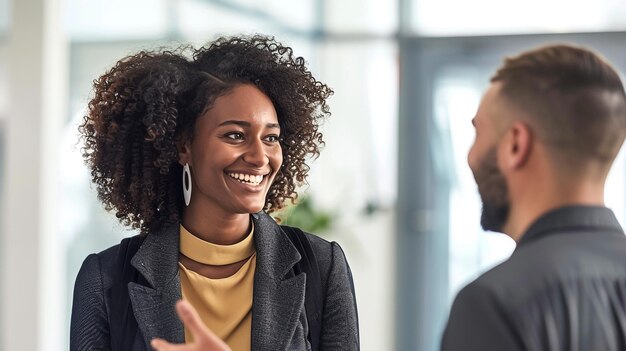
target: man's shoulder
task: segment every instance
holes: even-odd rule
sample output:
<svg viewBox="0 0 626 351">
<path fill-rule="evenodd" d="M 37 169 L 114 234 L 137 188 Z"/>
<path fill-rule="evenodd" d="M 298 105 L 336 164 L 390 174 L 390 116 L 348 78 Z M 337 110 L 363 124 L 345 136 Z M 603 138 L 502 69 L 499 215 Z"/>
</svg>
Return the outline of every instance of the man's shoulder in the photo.
<svg viewBox="0 0 626 351">
<path fill-rule="evenodd" d="M 626 238 L 623 234 L 598 231 L 576 231 L 572 232 L 562 231 L 528 242 L 517 248 L 507 263 L 513 273 L 526 273 L 529 280 L 540 280 L 571 277 L 581 278 L 610 277 L 626 277 Z"/>
<path fill-rule="evenodd" d="M 504 299 L 512 303 L 517 300 L 522 301 L 551 285 L 570 280 L 587 280 L 601 278 L 615 278 L 626 279 L 626 237 L 615 236 L 611 237 L 594 237 L 592 233 L 560 233 L 535 240 L 517 248 L 508 259 L 488 270 L 466 287 L 470 291 L 479 289 L 490 292 L 493 296 Z"/>
<path fill-rule="evenodd" d="M 460 290 L 459 296 L 471 297 L 477 294 L 489 299 L 498 298 L 499 295 L 505 296 L 509 290 L 515 289 L 516 282 L 515 279 L 511 279 L 511 275 L 517 270 L 515 266 L 511 265 L 510 258 L 487 270 Z"/>
</svg>

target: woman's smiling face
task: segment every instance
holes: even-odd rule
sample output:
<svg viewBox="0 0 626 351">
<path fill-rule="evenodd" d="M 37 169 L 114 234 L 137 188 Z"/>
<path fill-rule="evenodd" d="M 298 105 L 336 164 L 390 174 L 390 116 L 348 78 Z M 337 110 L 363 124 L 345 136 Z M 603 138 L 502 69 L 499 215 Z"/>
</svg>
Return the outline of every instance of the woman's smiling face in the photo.
<svg viewBox="0 0 626 351">
<path fill-rule="evenodd" d="M 282 163 L 282 150 L 279 142 L 280 128 L 276 111 L 269 97 L 251 84 L 243 84 L 235 87 L 228 93 L 217 98 L 212 107 L 197 119 L 192 138 L 181 148 L 180 159 L 182 164 L 189 163 L 193 187 L 190 206 L 199 206 L 205 210 L 220 211 L 225 215 L 232 214 L 255 213 L 263 209 L 268 191 Z"/>
</svg>

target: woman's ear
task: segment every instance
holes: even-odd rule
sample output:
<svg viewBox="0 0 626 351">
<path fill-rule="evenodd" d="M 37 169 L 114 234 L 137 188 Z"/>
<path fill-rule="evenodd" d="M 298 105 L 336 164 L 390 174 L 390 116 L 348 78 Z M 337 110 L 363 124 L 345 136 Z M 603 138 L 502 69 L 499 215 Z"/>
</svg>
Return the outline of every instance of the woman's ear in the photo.
<svg viewBox="0 0 626 351">
<path fill-rule="evenodd" d="M 191 162 L 191 142 L 189 138 L 185 137 L 181 137 L 177 143 L 176 147 L 177 145 L 179 163 L 183 166 L 186 164 Z"/>
<path fill-rule="evenodd" d="M 503 158 L 503 166 L 509 169 L 518 169 L 524 166 L 528 160 L 532 151 L 534 139 L 529 125 L 521 121 L 514 122 L 506 133 L 501 145 Z"/>
</svg>

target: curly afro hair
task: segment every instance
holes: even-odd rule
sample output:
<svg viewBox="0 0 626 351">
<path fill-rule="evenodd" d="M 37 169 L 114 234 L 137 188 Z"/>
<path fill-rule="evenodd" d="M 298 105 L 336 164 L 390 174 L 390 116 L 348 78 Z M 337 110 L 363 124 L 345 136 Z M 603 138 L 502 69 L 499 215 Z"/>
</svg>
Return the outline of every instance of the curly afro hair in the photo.
<svg viewBox="0 0 626 351">
<path fill-rule="evenodd" d="M 270 98 L 276 110 L 281 128 L 281 144 L 283 156 L 283 165 L 266 197 L 265 211 L 271 212 L 283 208 L 287 199 L 297 199 L 296 187 L 306 182 L 308 171 L 307 159 L 318 156 L 323 142 L 322 134 L 318 130 L 321 120 L 330 115 L 326 100 L 334 91 L 313 77 L 302 57 L 295 57 L 291 48 L 281 44 L 272 37 L 257 35 L 249 37 L 223 37 L 200 49 L 183 48 L 176 50 L 143 51 L 119 60 L 115 66 L 94 82 L 95 93 L 88 105 L 88 112 L 79 128 L 84 145 L 81 151 L 97 189 L 99 199 L 108 211 L 113 211 L 122 224 L 139 230 L 143 236 L 164 226 L 179 222 L 184 206 L 181 181 L 183 169 L 178 162 L 178 144 L 192 137 L 197 118 L 210 108 L 216 99 L 241 84 L 253 84 Z"/>
</svg>

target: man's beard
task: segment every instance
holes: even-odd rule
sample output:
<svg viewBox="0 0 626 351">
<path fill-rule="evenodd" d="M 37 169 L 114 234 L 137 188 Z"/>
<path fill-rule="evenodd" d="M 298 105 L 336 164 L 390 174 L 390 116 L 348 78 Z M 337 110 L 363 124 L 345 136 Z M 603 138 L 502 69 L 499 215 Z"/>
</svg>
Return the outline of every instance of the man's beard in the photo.
<svg viewBox="0 0 626 351">
<path fill-rule="evenodd" d="M 485 231 L 503 232 L 503 228 L 507 221 L 509 216 L 510 206 L 508 190 L 505 179 L 497 164 L 497 160 L 496 147 L 489 150 L 479 165 L 477 170 L 473 172 L 482 202 L 481 226 Z"/>
</svg>

